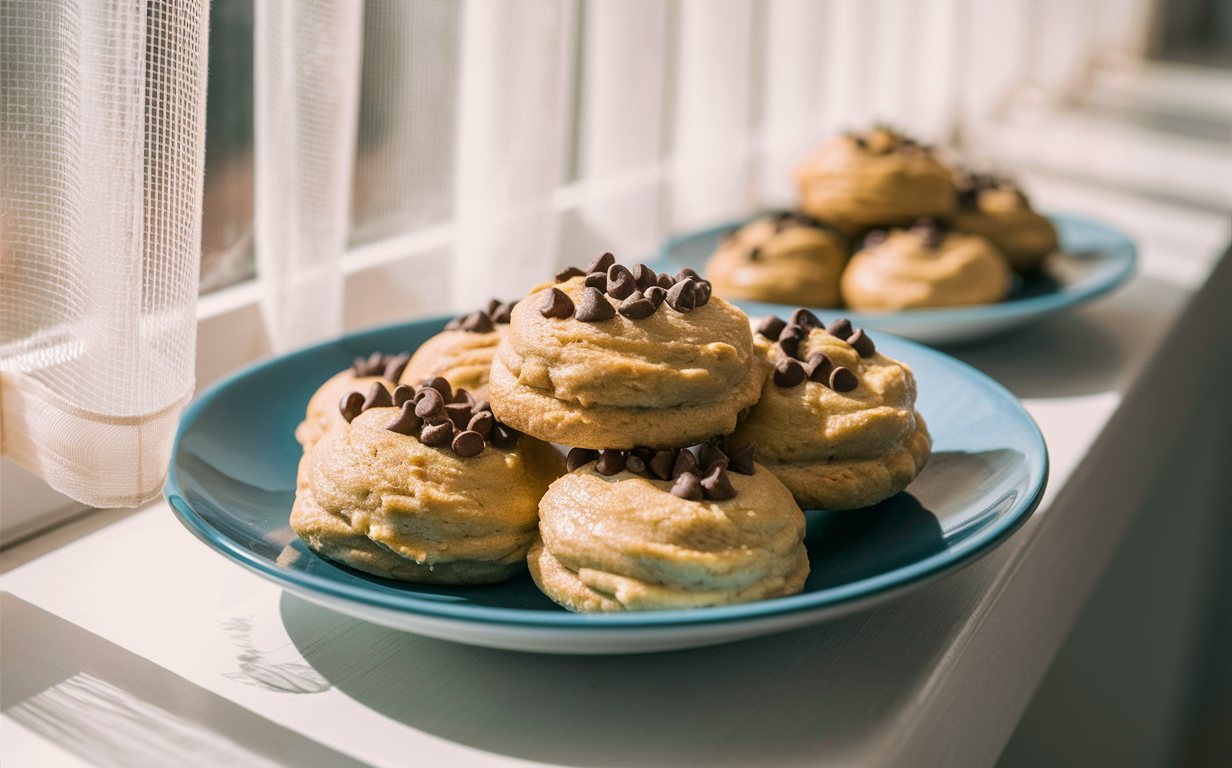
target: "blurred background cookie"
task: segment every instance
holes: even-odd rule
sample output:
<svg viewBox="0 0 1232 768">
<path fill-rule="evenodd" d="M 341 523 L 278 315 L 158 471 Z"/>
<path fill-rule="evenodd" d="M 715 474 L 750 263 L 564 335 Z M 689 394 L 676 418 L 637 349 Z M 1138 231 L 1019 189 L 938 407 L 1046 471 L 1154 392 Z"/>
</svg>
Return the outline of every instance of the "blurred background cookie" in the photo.
<svg viewBox="0 0 1232 768">
<path fill-rule="evenodd" d="M 842 298 L 846 307 L 859 311 L 893 311 L 907 309 L 979 305 L 1000 301 L 1008 295 L 1012 277 L 1010 266 L 1004 255 L 987 239 L 979 235 L 945 231 L 931 220 L 923 219 L 907 230 L 873 231 L 865 238 L 862 248 L 853 255 L 841 279 Z"/>
<path fill-rule="evenodd" d="M 742 227 L 723 241 L 705 266 L 706 278 L 712 283 L 715 293 L 726 298 L 835 308 L 840 303 L 839 278 L 848 256 L 846 238 L 832 227 L 809 215 L 796 212 L 782 212 L 758 219 Z"/>
<path fill-rule="evenodd" d="M 887 127 L 879 126 L 868 132 L 844 134 L 822 144 L 797 167 L 795 176 L 800 188 L 802 210 L 825 221 L 833 222 L 850 235 L 875 227 L 906 225 L 921 217 L 946 218 L 953 214 L 956 203 L 956 191 L 950 170 L 935 159 L 930 149 Z"/>
<path fill-rule="evenodd" d="M 1045 257 L 1059 247 L 1056 229 L 1048 219 L 1033 210 L 1027 197 L 1012 179 L 994 174 L 981 174 L 970 171 L 961 171 L 955 175 L 959 193 L 959 205 L 951 223 L 955 231 L 981 235 L 994 244 L 1005 255 L 1013 269 L 1021 273 L 1027 273 L 1037 269 Z"/>
</svg>

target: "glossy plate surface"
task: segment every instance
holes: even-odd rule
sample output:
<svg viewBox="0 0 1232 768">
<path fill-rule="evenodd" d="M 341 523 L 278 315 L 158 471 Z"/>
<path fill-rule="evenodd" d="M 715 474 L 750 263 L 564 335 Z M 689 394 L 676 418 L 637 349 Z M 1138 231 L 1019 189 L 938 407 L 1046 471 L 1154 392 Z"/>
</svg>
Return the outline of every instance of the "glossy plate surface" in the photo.
<svg viewBox="0 0 1232 768">
<path fill-rule="evenodd" d="M 1008 300 L 996 304 L 948 309 L 927 309 L 878 314 L 819 308 L 824 321 L 837 314 L 850 318 L 854 326 L 883 331 L 928 344 L 939 345 L 967 342 L 992 337 L 1078 306 L 1117 288 L 1133 275 L 1137 249 L 1127 236 L 1108 226 L 1077 217 L 1052 215 L 1051 219 L 1058 230 L 1062 252 L 1051 255 L 1040 272 L 1025 279 L 1017 279 Z M 648 266 L 673 274 L 686 266 L 704 274 L 704 266 L 724 234 L 748 222 L 744 220 L 674 238 L 666 242 L 658 260 Z M 732 301 L 752 316 L 775 314 L 786 317 L 796 306 L 740 300 Z"/>
<path fill-rule="evenodd" d="M 694 610 L 598 615 L 571 614 L 545 598 L 526 574 L 498 586 L 448 588 L 400 583 L 377 578 L 319 558 L 304 547 L 288 525 L 301 449 L 292 435 L 315 388 L 361 353 L 412 350 L 444 326 L 444 317 L 364 332 L 258 364 L 213 387 L 188 407 L 181 422 L 165 493 L 179 520 L 210 548 L 291 592 L 335 610 L 384 625 L 446 639 L 494 647 L 556 653 L 629 653 L 710 645 L 803 626 L 883 600 L 975 559 L 1001 541 L 1029 516 L 1043 494 L 1048 458 L 1040 431 L 1013 396 L 986 376 L 947 356 L 911 342 L 872 333 L 881 352 L 911 364 L 920 386 L 918 403 L 934 439 L 934 455 L 922 474 L 905 492 L 874 507 L 851 512 L 806 511 L 811 572 L 803 594 L 757 603 Z"/>
</svg>

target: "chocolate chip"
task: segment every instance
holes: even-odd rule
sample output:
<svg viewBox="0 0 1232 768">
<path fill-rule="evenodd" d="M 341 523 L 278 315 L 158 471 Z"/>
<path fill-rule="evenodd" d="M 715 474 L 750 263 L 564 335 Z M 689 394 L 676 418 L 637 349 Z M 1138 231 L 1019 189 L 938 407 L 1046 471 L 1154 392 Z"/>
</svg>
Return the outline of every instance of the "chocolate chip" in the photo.
<svg viewBox="0 0 1232 768">
<path fill-rule="evenodd" d="M 696 271 L 690 268 L 685 268 L 676 273 L 675 278 L 677 282 L 690 278 L 694 279 L 696 281 L 700 281 L 702 278 Z"/>
<path fill-rule="evenodd" d="M 756 443 L 750 441 L 730 457 L 730 461 L 727 470 L 746 475 L 751 475 L 755 474 L 754 455 L 756 448 Z"/>
<path fill-rule="evenodd" d="M 494 329 L 492 319 L 485 311 L 476 311 L 466 316 L 459 325 L 459 329 L 464 331 L 476 333 L 491 333 Z"/>
<path fill-rule="evenodd" d="M 633 291 L 621 304 L 618 311 L 625 317 L 632 320 L 644 319 L 654 314 L 657 308 L 653 301 L 647 298 L 639 291 Z"/>
<path fill-rule="evenodd" d="M 821 383 L 828 386 L 834 366 L 832 359 L 825 352 L 816 352 L 810 356 L 806 367 L 806 371 L 810 380 Z"/>
<path fill-rule="evenodd" d="M 368 358 L 356 357 L 353 362 L 353 369 L 356 376 L 373 376 L 380 375 L 384 372 L 383 355 L 379 352 L 373 352 Z"/>
<path fill-rule="evenodd" d="M 710 472 L 714 466 L 719 465 L 725 468 L 728 466 L 730 460 L 726 455 L 718 446 L 708 442 L 701 447 L 701 460 L 700 464 L 705 468 L 705 472 Z"/>
<path fill-rule="evenodd" d="M 788 388 L 796 386 L 805 380 L 806 374 L 804 367 L 799 361 L 792 358 L 783 358 L 776 363 L 773 379 L 775 385 L 782 388 Z"/>
<path fill-rule="evenodd" d="M 852 334 L 853 330 L 852 326 L 849 320 L 845 318 L 841 318 L 836 320 L 826 327 L 826 332 L 831 335 L 844 340 L 848 338 Z"/>
<path fill-rule="evenodd" d="M 494 314 L 503 303 L 498 299 L 494 298 L 489 301 L 486 311 L 490 316 Z"/>
<path fill-rule="evenodd" d="M 553 287 L 547 293 L 540 302 L 539 311 L 545 318 L 566 319 L 572 316 L 574 309 L 573 301 L 560 289 Z"/>
<path fill-rule="evenodd" d="M 393 404 L 392 398 L 389 392 L 381 382 L 372 382 L 367 394 L 363 403 L 362 410 L 365 411 L 371 408 L 387 407 L 391 407 Z"/>
<path fill-rule="evenodd" d="M 676 452 L 669 450 L 661 450 L 656 452 L 649 463 L 649 467 L 654 474 L 661 480 L 669 480 L 672 476 L 672 469 L 676 459 Z"/>
<path fill-rule="evenodd" d="M 594 287 L 584 287 L 582 291 L 578 307 L 574 315 L 575 319 L 582 322 L 597 322 L 613 318 L 616 313 L 615 309 L 599 289 Z"/>
<path fill-rule="evenodd" d="M 657 285 L 667 291 L 673 287 L 676 281 L 674 279 L 671 275 L 664 273 L 657 276 Z"/>
<path fill-rule="evenodd" d="M 918 220 L 911 227 L 909 231 L 918 236 L 925 247 L 934 249 L 940 246 L 944 239 L 944 233 L 938 225 L 933 219 L 925 217 Z"/>
<path fill-rule="evenodd" d="M 587 275 L 584 281 L 584 286 L 594 288 L 601 292 L 606 292 L 607 286 L 607 274 L 604 272 L 594 272 Z"/>
<path fill-rule="evenodd" d="M 506 324 L 510 323 L 512 310 L 516 303 L 514 302 L 501 304 L 489 314 L 494 324 Z"/>
<path fill-rule="evenodd" d="M 503 450 L 511 450 L 516 449 L 520 435 L 518 431 L 498 421 L 494 421 L 489 439 L 492 445 Z"/>
<path fill-rule="evenodd" d="M 558 271 L 555 276 L 555 282 L 558 283 L 564 282 L 572 278 L 585 275 L 586 273 L 579 268 L 570 266 Z"/>
<path fill-rule="evenodd" d="M 414 411 L 417 416 L 424 419 L 440 416 L 444 409 L 444 400 L 436 389 L 429 387 L 423 387 L 416 393 Z"/>
<path fill-rule="evenodd" d="M 636 447 L 628 451 L 629 456 L 636 456 L 645 462 L 649 462 L 654 453 L 653 449 L 646 447 Z"/>
<path fill-rule="evenodd" d="M 466 403 L 470 408 L 475 402 L 475 397 L 467 390 L 465 388 L 459 387 L 454 392 L 450 402 L 453 403 Z"/>
<path fill-rule="evenodd" d="M 472 414 L 478 414 L 484 412 L 491 412 L 490 400 L 484 398 L 476 401 L 472 406 Z"/>
<path fill-rule="evenodd" d="M 460 457 L 467 458 L 475 456 L 482 452 L 485 446 L 484 438 L 475 431 L 460 431 L 453 439 L 451 445 L 453 451 Z"/>
<path fill-rule="evenodd" d="M 712 287 L 710 282 L 705 280 L 696 281 L 695 288 L 695 307 L 699 308 L 705 305 L 711 297 Z"/>
<path fill-rule="evenodd" d="M 586 271 L 588 274 L 598 272 L 606 273 L 615 262 L 615 259 L 612 253 L 608 252 L 598 257 L 587 267 Z"/>
<path fill-rule="evenodd" d="M 807 309 L 801 308 L 797 308 L 792 314 L 788 323 L 797 325 L 807 330 L 823 327 L 820 321 L 816 315 Z"/>
<path fill-rule="evenodd" d="M 414 400 L 415 391 L 414 388 L 408 385 L 399 385 L 394 390 L 392 394 L 393 405 L 400 408 L 405 402 Z"/>
<path fill-rule="evenodd" d="M 572 472 L 598 459 L 599 455 L 598 451 L 581 448 L 572 448 L 567 455 L 567 471 Z"/>
<path fill-rule="evenodd" d="M 412 435 L 416 434 L 422 423 L 420 418 L 415 415 L 414 410 L 414 403 L 411 401 L 405 401 L 401 407 L 401 412 L 397 418 L 384 427 L 386 430 L 405 435 Z"/>
<path fill-rule="evenodd" d="M 857 388 L 858 384 L 858 379 L 852 371 L 844 367 L 836 367 L 831 374 L 830 383 L 830 387 L 837 392 L 848 392 Z"/>
<path fill-rule="evenodd" d="M 789 357 L 799 359 L 799 347 L 801 343 L 808 336 L 808 331 L 801 326 L 792 324 L 787 324 L 780 332 L 778 339 L 778 344 L 785 354 Z"/>
<path fill-rule="evenodd" d="M 596 470 L 601 474 L 605 476 L 611 476 L 620 472 L 625 468 L 625 456 L 623 452 L 618 450 L 604 450 L 600 454 L 596 464 Z"/>
<path fill-rule="evenodd" d="M 748 259 L 752 261 L 758 260 L 760 253 L 760 247 L 754 247 L 748 254 Z"/>
<path fill-rule="evenodd" d="M 857 329 L 854 334 L 847 339 L 847 343 L 853 347 L 860 357 L 865 358 L 872 357 L 876 351 L 874 343 L 869 336 L 865 333 L 863 329 Z"/>
<path fill-rule="evenodd" d="M 658 276 L 656 272 L 644 264 L 639 263 L 631 270 L 638 290 L 644 292 L 652 286 L 657 285 Z"/>
<path fill-rule="evenodd" d="M 341 413 L 345 420 L 349 423 L 362 412 L 365 397 L 359 392 L 352 391 L 344 396 L 339 403 L 339 408 Z"/>
<path fill-rule="evenodd" d="M 396 384 L 399 380 L 403 372 L 411 357 L 409 353 L 404 352 L 391 358 L 386 362 L 383 373 L 384 378 Z"/>
<path fill-rule="evenodd" d="M 618 300 L 623 300 L 633 293 L 637 288 L 635 279 L 629 269 L 620 264 L 614 264 L 609 268 L 607 276 L 608 281 L 607 294 Z"/>
<path fill-rule="evenodd" d="M 465 429 L 472 415 L 469 403 L 451 403 L 444 406 L 445 415 L 451 420 L 458 429 Z"/>
<path fill-rule="evenodd" d="M 652 301 L 656 309 L 662 304 L 666 297 L 666 291 L 657 285 L 653 285 L 645 291 L 645 296 Z"/>
<path fill-rule="evenodd" d="M 786 325 L 783 320 L 772 314 L 763 319 L 759 324 L 756 332 L 771 340 L 777 340 Z"/>
<path fill-rule="evenodd" d="M 679 281 L 668 291 L 665 300 L 669 307 L 678 312 L 683 314 L 691 311 L 695 308 L 697 299 L 694 281 L 687 278 Z"/>
<path fill-rule="evenodd" d="M 625 469 L 635 474 L 646 476 L 649 472 L 646 462 L 641 457 L 634 455 L 630 455 L 626 458 Z"/>
<path fill-rule="evenodd" d="M 420 442 L 425 445 L 437 447 L 448 445 L 452 442 L 455 426 L 449 419 L 439 418 L 425 423 L 420 435 Z"/>
<path fill-rule="evenodd" d="M 685 473 L 696 472 L 698 468 L 697 460 L 693 453 L 686 449 L 682 449 L 677 456 L 673 465 L 671 473 L 671 478 L 676 479 Z"/>
<path fill-rule="evenodd" d="M 494 420 L 492 414 L 488 412 L 481 412 L 471 416 L 465 427 L 466 429 L 477 433 L 482 437 L 486 439 L 490 436 Z"/>
<path fill-rule="evenodd" d="M 686 500 L 701 500 L 704 496 L 703 489 L 700 480 L 697 475 L 689 471 L 678 476 L 670 492 L 673 495 Z"/>
<path fill-rule="evenodd" d="M 718 501 L 727 500 L 735 497 L 737 492 L 732 485 L 725 467 L 716 465 L 700 482 L 706 499 Z"/>
</svg>

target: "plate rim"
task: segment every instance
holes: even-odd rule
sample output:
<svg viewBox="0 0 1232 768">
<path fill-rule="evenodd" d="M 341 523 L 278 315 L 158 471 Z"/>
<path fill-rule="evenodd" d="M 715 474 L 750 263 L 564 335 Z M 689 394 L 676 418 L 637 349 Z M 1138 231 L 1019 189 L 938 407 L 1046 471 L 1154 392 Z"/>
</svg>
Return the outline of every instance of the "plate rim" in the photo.
<svg viewBox="0 0 1232 768">
<path fill-rule="evenodd" d="M 237 382 L 254 373 L 290 359 L 311 356 L 355 338 L 415 327 L 443 326 L 453 315 L 441 315 L 361 330 L 279 356 L 251 363 L 214 383 L 188 406 L 180 419 L 163 493 L 175 515 L 196 537 L 220 555 L 277 584 L 320 592 L 335 598 L 377 608 L 426 617 L 515 627 L 577 631 L 628 629 L 662 629 L 680 625 L 723 624 L 809 611 L 840 610 L 844 604 L 868 605 L 963 567 L 996 548 L 1030 518 L 1042 499 L 1047 483 L 1050 461 L 1045 440 L 1036 423 L 1015 395 L 989 376 L 963 362 L 920 343 L 879 331 L 871 332 L 911 349 L 911 353 L 934 358 L 944 365 L 955 366 L 974 382 L 1005 402 L 1027 425 L 1038 463 L 1027 482 L 1034 491 L 1014 501 L 1012 510 L 979 535 L 957 543 L 955 547 L 871 577 L 820 590 L 751 603 L 678 610 L 589 614 L 430 602 L 411 594 L 387 595 L 282 567 L 259 556 L 209 524 L 188 502 L 178 483 L 176 468 L 183 437 L 202 411 Z"/>
<path fill-rule="evenodd" d="M 1079 289 L 1062 288 L 1053 293 L 982 305 L 946 308 L 927 308 L 878 313 L 856 312 L 845 308 L 807 307 L 813 310 L 842 313 L 856 324 L 895 323 L 907 324 L 914 320 L 936 323 L 965 323 L 1017 319 L 1072 308 L 1093 300 L 1122 286 L 1136 273 L 1139 257 L 1136 243 L 1117 228 L 1082 216 L 1049 212 L 1045 216 L 1055 222 L 1066 222 L 1100 230 L 1120 241 L 1123 253 L 1098 250 L 1117 269 L 1102 280 Z M 718 234 L 744 225 L 770 212 L 765 211 L 755 215 L 669 237 L 662 244 L 654 260 L 660 263 L 671 259 L 671 248 L 687 240 Z M 762 313 L 793 305 L 747 299 L 727 299 L 741 308 L 748 306 Z"/>
</svg>

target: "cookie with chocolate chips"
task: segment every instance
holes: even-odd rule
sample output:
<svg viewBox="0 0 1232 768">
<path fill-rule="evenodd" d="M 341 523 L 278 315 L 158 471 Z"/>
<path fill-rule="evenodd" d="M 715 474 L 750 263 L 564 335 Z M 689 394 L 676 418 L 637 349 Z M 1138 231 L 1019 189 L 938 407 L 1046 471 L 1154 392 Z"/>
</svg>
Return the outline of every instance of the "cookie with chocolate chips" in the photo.
<svg viewBox="0 0 1232 768">
<path fill-rule="evenodd" d="M 950 170 L 937 160 L 930 149 L 886 126 L 877 126 L 871 132 L 843 134 L 823 144 L 796 168 L 795 177 L 801 191 L 801 208 L 807 213 L 833 223 L 852 236 L 873 227 L 907 224 L 921 217 L 946 218 L 954 212 L 957 194 Z"/>
<path fill-rule="evenodd" d="M 591 264 L 583 276 L 562 270 L 560 282 L 540 286 L 514 308 L 508 332 L 492 363 L 489 393 L 497 420 L 546 441 L 592 449 L 635 447 L 678 448 L 735 428 L 737 414 L 756 402 L 762 376 L 746 316 L 737 308 L 711 294 L 710 284 L 692 271 L 660 276 L 644 265 L 625 266 L 606 253 Z"/>
<path fill-rule="evenodd" d="M 959 205 L 953 219 L 954 231 L 984 236 L 1004 254 L 1015 271 L 1026 274 L 1039 268 L 1045 257 L 1059 248 L 1058 234 L 1052 223 L 1033 209 L 1027 197 L 1012 179 L 1001 175 L 980 173 L 964 170 L 955 175 L 959 196 Z"/>
<path fill-rule="evenodd" d="M 479 396 L 485 396 L 491 362 L 500 340 L 506 335 L 513 306 L 516 302 L 506 303 L 493 299 L 487 307 L 454 319 L 447 324 L 445 330 L 424 342 L 411 358 L 402 381 L 406 383 L 416 383 L 435 376 L 443 376 L 453 387 L 462 387 Z"/>
<path fill-rule="evenodd" d="M 786 211 L 758 218 L 723 239 L 718 249 L 708 260 L 705 271 L 717 294 L 726 298 L 821 307 L 840 306 L 839 279 L 848 256 L 847 238 L 835 228 L 803 213 Z"/>
<path fill-rule="evenodd" d="M 753 459 L 754 446 L 745 447 L 729 456 L 712 444 L 702 448 L 700 459 L 690 450 L 575 450 L 570 455 L 571 472 L 554 482 L 540 503 L 540 537 L 527 556 L 531 573 L 540 589 L 557 603 L 574 612 L 608 612 L 691 608 L 749 602 L 794 594 L 801 590 L 810 568 L 803 540 L 806 519 L 787 488 Z"/>
<path fill-rule="evenodd" d="M 930 219 L 921 219 L 907 229 L 892 230 L 882 238 L 865 241 L 867 246 L 853 256 L 841 279 L 842 298 L 848 308 L 860 311 L 894 311 L 910 309 L 980 305 L 1001 301 L 1008 295 L 1012 276 L 1010 266 L 1004 255 L 985 237 L 950 231 Z"/>
<path fill-rule="evenodd" d="M 922 417 L 915 411 L 916 383 L 909 367 L 878 352 L 873 337 L 840 318 L 827 326 L 806 310 L 799 310 L 787 321 L 771 317 L 759 323 L 759 346 L 773 367 L 764 382 L 762 397 L 727 440 L 729 448 L 756 442 L 758 462 L 784 482 L 802 508 L 840 510 L 870 506 L 903 490 L 923 468 L 931 452 L 931 441 Z M 781 342 L 767 338 L 768 333 L 793 342 L 786 351 Z M 797 339 L 791 328 L 805 328 L 805 337 Z"/>
<path fill-rule="evenodd" d="M 300 465 L 291 525 L 303 541 L 319 555 L 378 576 L 412 582 L 442 584 L 474 584 L 499 582 L 524 569 L 527 553 L 537 534 L 537 506 L 551 482 L 566 471 L 564 459 L 555 449 L 533 438 L 508 434 L 508 428 L 493 421 L 485 401 L 469 398 L 441 379 L 415 389 L 404 385 L 376 403 L 343 401 L 333 407 L 354 405 L 358 412 L 351 411 L 307 451 Z M 469 417 L 459 427 L 454 417 L 464 409 Z"/>
</svg>

